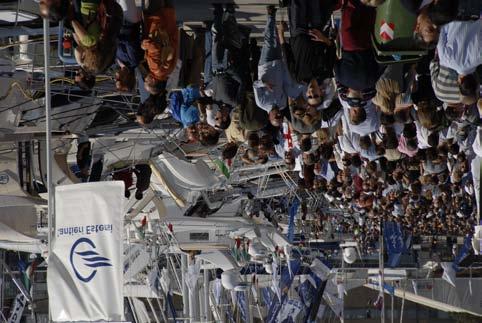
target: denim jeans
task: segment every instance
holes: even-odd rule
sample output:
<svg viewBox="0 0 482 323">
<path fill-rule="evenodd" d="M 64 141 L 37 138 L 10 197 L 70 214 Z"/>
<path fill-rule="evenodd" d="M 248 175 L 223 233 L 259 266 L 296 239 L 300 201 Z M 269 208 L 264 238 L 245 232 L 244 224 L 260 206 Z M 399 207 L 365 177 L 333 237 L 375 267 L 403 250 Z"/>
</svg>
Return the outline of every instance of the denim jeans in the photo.
<svg viewBox="0 0 482 323">
<path fill-rule="evenodd" d="M 332 12 L 332 8 L 337 0 L 327 0 L 323 1 L 317 0 L 292 0 L 288 11 L 291 37 L 295 37 L 301 34 L 306 34 L 309 29 L 318 29 L 321 31 L 330 18 Z"/>
<path fill-rule="evenodd" d="M 211 31 L 206 31 L 205 34 L 205 50 L 204 71 L 204 84 L 209 84 L 211 81 L 213 77 L 212 68 L 212 40 L 213 36 Z"/>
<path fill-rule="evenodd" d="M 263 65 L 267 63 L 272 61 L 281 59 L 282 55 L 281 47 L 278 40 L 276 30 L 276 25 L 275 16 L 269 15 L 267 21 L 264 33 L 264 39 L 260 57 L 259 65 Z"/>
<path fill-rule="evenodd" d="M 141 21 L 141 13 L 140 9 L 136 6 L 135 0 L 118 0 L 117 2 L 121 7 L 123 11 L 123 13 L 124 21 L 129 23 L 131 24 L 135 24 Z"/>
<path fill-rule="evenodd" d="M 215 11 L 213 24 L 211 30 L 211 66 L 211 70 L 214 72 L 222 70 L 226 70 L 228 66 L 228 51 L 222 43 L 223 24 L 228 20 L 234 20 L 234 16 L 232 14 L 225 12 Z"/>
</svg>

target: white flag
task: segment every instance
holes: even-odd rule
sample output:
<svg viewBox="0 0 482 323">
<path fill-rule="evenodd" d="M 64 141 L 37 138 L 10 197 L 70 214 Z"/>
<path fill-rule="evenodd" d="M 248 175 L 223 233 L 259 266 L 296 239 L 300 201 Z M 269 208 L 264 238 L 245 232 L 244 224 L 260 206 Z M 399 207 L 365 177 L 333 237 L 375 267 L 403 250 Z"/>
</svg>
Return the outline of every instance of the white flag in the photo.
<svg viewBox="0 0 482 323">
<path fill-rule="evenodd" d="M 414 280 L 412 280 L 412 284 L 413 288 L 415 294 L 418 295 L 418 289 L 417 282 Z"/>
<path fill-rule="evenodd" d="M 123 225 L 124 184 L 120 181 L 75 184 L 55 187 L 55 232 L 52 244 L 52 252 L 49 256 L 47 279 L 50 309 L 52 318 L 54 322 L 77 321 L 122 321 L 124 312 L 123 301 L 122 235 Z"/>
<path fill-rule="evenodd" d="M 347 294 L 347 292 L 345 288 L 343 283 L 339 283 L 338 285 L 337 283 L 338 296 L 341 300 L 342 299 L 345 297 L 343 296 Z"/>
<path fill-rule="evenodd" d="M 319 308 L 317 314 L 317 318 L 322 319 L 325 311 L 326 310 L 326 306 L 321 304 L 320 303 Z"/>
<path fill-rule="evenodd" d="M 8 323 L 19 323 L 22 317 L 23 312 L 26 305 L 26 300 L 23 294 L 19 293 L 16 297 L 13 304 L 11 313 L 8 320 Z"/>
<path fill-rule="evenodd" d="M 160 280 L 160 284 L 163 291 L 167 294 L 169 294 L 171 291 L 171 278 L 168 270 L 166 269 L 168 268 L 162 268 L 161 273 Z"/>
<path fill-rule="evenodd" d="M 323 297 L 325 301 L 333 311 L 337 317 L 341 317 L 341 316 L 343 309 L 343 300 L 329 293 L 325 292 L 323 295 Z"/>
<path fill-rule="evenodd" d="M 455 271 L 452 266 L 452 263 L 450 262 L 442 262 L 441 265 L 444 271 L 442 277 L 442 279 L 446 280 L 448 283 L 454 287 L 456 287 L 455 280 L 456 275 Z"/>
<path fill-rule="evenodd" d="M 306 278 L 306 280 L 308 280 L 314 288 L 317 288 L 317 285 L 314 279 L 314 278 L 309 275 L 307 275 Z"/>
<path fill-rule="evenodd" d="M 195 259 L 193 264 L 189 265 L 187 269 L 186 279 L 186 283 L 191 294 L 192 293 L 193 293 L 196 286 L 200 271 L 201 267 L 201 261 L 198 261 Z"/>
<path fill-rule="evenodd" d="M 147 277 L 147 283 L 153 292 L 157 290 L 158 279 L 159 277 L 159 271 L 157 265 L 152 266 L 154 267 L 148 272 L 146 279 Z M 165 290 L 166 294 L 168 291 L 169 290 Z M 163 287 L 162 284 L 161 282 L 161 286 Z M 168 275 L 168 274 L 169 273 L 165 274 Z"/>
<path fill-rule="evenodd" d="M 322 281 L 327 280 L 330 273 L 330 269 L 322 262 L 318 259 L 315 258 L 312 263 L 310 267 L 312 272 L 318 276 Z"/>
<path fill-rule="evenodd" d="M 221 279 L 217 278 L 216 277 L 214 284 L 214 293 L 215 297 L 216 305 L 218 305 L 221 303 L 222 289 L 222 284 Z"/>
<path fill-rule="evenodd" d="M 279 312 L 277 318 L 276 322 L 298 322 L 300 321 L 300 317 L 302 317 L 302 311 L 304 307 L 303 303 L 299 300 L 289 299 L 284 303 Z"/>
<path fill-rule="evenodd" d="M 275 260 L 272 264 L 272 272 L 273 270 L 272 279 L 272 289 L 276 295 L 277 295 L 280 302 L 282 297 L 280 288 L 279 284 L 278 271 L 278 266 Z"/>
</svg>

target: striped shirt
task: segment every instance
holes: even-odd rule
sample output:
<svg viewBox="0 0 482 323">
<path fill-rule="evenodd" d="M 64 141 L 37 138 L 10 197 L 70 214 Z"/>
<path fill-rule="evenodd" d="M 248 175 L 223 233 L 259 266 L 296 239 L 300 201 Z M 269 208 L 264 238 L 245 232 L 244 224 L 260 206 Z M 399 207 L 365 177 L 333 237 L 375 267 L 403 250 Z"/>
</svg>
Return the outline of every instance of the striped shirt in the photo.
<svg viewBox="0 0 482 323">
<path fill-rule="evenodd" d="M 434 92 L 437 98 L 441 101 L 447 103 L 457 103 L 461 102 L 461 97 L 458 82 L 458 75 L 456 71 L 444 66 L 441 66 L 438 61 L 432 60 L 430 64 L 431 81 Z"/>
</svg>

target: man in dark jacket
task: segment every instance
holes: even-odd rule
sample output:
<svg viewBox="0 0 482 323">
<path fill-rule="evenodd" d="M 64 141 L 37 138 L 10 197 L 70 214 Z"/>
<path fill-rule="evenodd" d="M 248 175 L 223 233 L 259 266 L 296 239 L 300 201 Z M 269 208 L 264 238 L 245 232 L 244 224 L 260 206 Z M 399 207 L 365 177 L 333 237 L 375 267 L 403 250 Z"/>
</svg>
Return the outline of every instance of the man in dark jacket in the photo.
<svg viewBox="0 0 482 323">
<path fill-rule="evenodd" d="M 249 61 L 249 51 L 246 33 L 241 30 L 234 17 L 234 7 L 231 5 L 226 6 L 224 13 L 221 5 L 215 5 L 213 25 L 209 37 L 206 38 L 206 52 L 205 73 L 204 77 L 206 85 L 204 93 L 212 98 L 219 106 L 223 105 L 227 106 L 231 109 L 244 103 L 246 89 L 250 86 Z"/>
<path fill-rule="evenodd" d="M 236 67 L 231 67 L 225 71 L 214 74 L 212 79 L 210 83 L 206 88 L 206 90 L 212 90 L 212 96 L 213 100 L 231 106 L 229 107 L 234 107 L 237 105 L 242 103 L 246 89 L 246 77 L 240 73 Z"/>
<path fill-rule="evenodd" d="M 289 16 L 291 37 L 289 44 L 284 39 L 284 27 L 279 31 L 280 42 L 282 46 L 290 73 L 293 79 L 300 83 L 308 83 L 313 79 L 324 79 L 332 76 L 331 73 L 335 57 L 335 48 L 332 41 L 323 33 L 324 28 L 329 20 L 331 14 L 335 7 L 337 1 L 333 0 L 322 1 L 316 0 L 292 0 L 289 9 Z"/>
<path fill-rule="evenodd" d="M 134 169 L 134 174 L 135 172 L 137 178 L 136 185 L 136 189 L 135 198 L 140 201 L 143 197 L 143 192 L 149 188 L 150 182 L 151 173 L 152 173 L 150 166 L 147 164 L 137 164 Z"/>
</svg>

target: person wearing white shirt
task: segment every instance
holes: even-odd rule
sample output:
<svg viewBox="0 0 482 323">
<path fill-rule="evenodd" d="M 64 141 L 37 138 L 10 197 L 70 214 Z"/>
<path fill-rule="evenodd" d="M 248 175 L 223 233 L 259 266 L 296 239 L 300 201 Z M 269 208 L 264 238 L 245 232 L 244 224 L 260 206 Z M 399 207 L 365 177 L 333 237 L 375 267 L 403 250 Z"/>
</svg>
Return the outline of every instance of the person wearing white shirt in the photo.
<svg viewBox="0 0 482 323">
<path fill-rule="evenodd" d="M 328 108 L 332 102 L 335 97 L 336 93 L 336 88 L 334 80 L 331 78 L 327 78 L 329 79 L 326 79 L 322 82 L 321 87 L 323 94 L 323 101 L 319 107 L 319 109 L 323 110 Z"/>
<path fill-rule="evenodd" d="M 348 102 L 347 102 L 340 98 L 340 102 L 342 103 L 344 114 L 344 118 L 347 123 L 349 130 L 362 136 L 378 131 L 380 126 L 380 117 L 375 105 L 369 100 L 363 108 L 365 111 L 366 117 L 364 121 L 358 124 L 354 124 L 350 115 L 350 110 L 355 108 L 349 106 Z"/>
<path fill-rule="evenodd" d="M 424 149 L 429 148 L 432 146 L 428 143 L 428 139 L 431 133 L 431 131 L 426 128 L 421 126 L 421 125 L 418 121 L 414 121 L 416 128 L 417 135 L 418 147 L 420 149 Z"/>
<path fill-rule="evenodd" d="M 216 116 L 219 110 L 219 106 L 215 103 L 213 103 L 206 106 L 206 121 L 210 126 L 215 127 L 216 127 Z"/>
<path fill-rule="evenodd" d="M 341 148 L 345 153 L 352 154 L 360 154 L 361 157 L 367 159 L 371 161 L 380 158 L 381 156 L 377 154 L 375 145 L 371 144 L 367 149 L 362 148 L 360 144 L 360 140 L 361 136 L 355 133 L 344 133 L 343 135 L 338 137 L 338 142 Z"/>
</svg>

